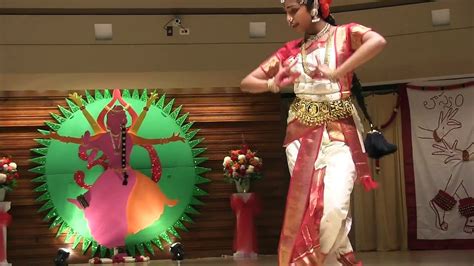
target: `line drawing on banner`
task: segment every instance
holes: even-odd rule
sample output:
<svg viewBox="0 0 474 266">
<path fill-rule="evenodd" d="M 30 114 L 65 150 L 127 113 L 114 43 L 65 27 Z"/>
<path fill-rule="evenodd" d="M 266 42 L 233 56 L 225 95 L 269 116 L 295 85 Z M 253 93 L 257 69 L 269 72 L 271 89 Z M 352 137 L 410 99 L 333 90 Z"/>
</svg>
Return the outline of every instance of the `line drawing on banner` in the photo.
<svg viewBox="0 0 474 266">
<path fill-rule="evenodd" d="M 448 223 L 445 219 L 446 215 L 458 204 L 459 211 L 459 215 L 465 217 L 466 219 L 463 231 L 468 234 L 474 234 L 474 201 L 464 184 L 464 180 L 473 176 L 462 176 L 455 170 L 463 164 L 469 162 L 474 156 L 474 142 L 471 142 L 465 149 L 459 149 L 458 144 L 461 136 L 458 136 L 458 129 L 463 128 L 463 123 L 455 118 L 464 103 L 464 97 L 461 93 L 454 96 L 447 96 L 444 91 L 423 101 L 423 107 L 431 112 L 436 112 L 436 107 L 440 108 L 437 125 L 418 125 L 419 131 L 416 138 L 433 141 L 431 155 L 440 158 L 445 165 L 450 168 L 451 174 L 447 180 L 444 190 L 440 189 L 428 203 L 430 207 L 435 215 L 435 222 L 434 226 L 438 229 L 444 231 L 448 231 Z M 448 137 L 453 140 L 450 145 Z"/>
</svg>

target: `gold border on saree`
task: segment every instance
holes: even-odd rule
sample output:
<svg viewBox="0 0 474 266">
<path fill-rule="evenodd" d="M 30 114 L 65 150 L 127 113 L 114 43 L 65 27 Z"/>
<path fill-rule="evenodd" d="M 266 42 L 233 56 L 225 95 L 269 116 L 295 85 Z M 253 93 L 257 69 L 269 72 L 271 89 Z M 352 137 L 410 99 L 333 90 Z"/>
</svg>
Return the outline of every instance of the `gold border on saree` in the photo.
<svg viewBox="0 0 474 266">
<path fill-rule="evenodd" d="M 349 99 L 338 100 L 329 102 L 328 101 L 322 102 L 318 102 L 300 98 L 296 97 L 292 104 L 291 103 L 290 109 L 294 114 L 299 121 L 305 125 L 310 126 L 314 126 L 323 124 L 330 121 L 334 121 L 351 116 L 353 107 L 351 100 Z"/>
</svg>

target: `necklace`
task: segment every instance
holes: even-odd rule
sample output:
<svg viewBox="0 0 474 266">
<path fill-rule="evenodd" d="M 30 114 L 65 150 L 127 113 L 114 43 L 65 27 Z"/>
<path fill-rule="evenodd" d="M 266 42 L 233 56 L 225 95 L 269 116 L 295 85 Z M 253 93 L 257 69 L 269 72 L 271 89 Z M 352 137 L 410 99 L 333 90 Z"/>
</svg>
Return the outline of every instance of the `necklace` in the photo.
<svg viewBox="0 0 474 266">
<path fill-rule="evenodd" d="M 302 63 L 303 71 L 309 76 L 311 76 L 312 72 L 309 68 L 306 61 L 307 51 L 306 42 L 302 44 L 301 51 Z M 325 45 L 325 56 L 324 61 L 323 63 L 328 66 L 329 66 L 329 54 L 330 48 L 332 45 L 332 38 L 334 31 L 327 37 L 327 41 Z M 327 27 L 326 31 L 325 28 L 320 32 L 327 31 L 325 33 L 329 30 L 329 27 Z M 329 26 L 329 24 L 326 24 L 326 26 Z"/>
<path fill-rule="evenodd" d="M 112 144 L 114 151 L 115 154 L 119 154 L 120 152 L 121 144 L 122 140 L 119 138 L 120 136 L 120 134 L 113 134 L 111 131 L 110 133 L 109 131 Z M 118 144 L 116 146 L 116 142 L 115 140 L 118 136 Z"/>
<path fill-rule="evenodd" d="M 308 48 L 309 44 L 314 41 L 319 39 L 329 31 L 330 27 L 331 27 L 329 23 L 326 23 L 326 24 L 321 31 L 314 35 L 310 35 L 304 42 L 303 46 L 307 46 L 304 48 Z"/>
</svg>

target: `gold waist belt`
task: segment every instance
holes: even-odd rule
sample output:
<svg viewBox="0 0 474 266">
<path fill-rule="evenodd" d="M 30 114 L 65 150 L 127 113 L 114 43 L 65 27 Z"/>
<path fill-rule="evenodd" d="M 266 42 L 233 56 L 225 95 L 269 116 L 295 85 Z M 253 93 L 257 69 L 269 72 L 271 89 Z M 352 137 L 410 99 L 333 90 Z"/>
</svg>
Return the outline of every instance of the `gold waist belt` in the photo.
<svg viewBox="0 0 474 266">
<path fill-rule="evenodd" d="M 290 109 L 294 114 L 299 121 L 304 124 L 308 126 L 313 126 L 320 125 L 327 122 L 337 120 L 348 117 L 352 115 L 353 106 L 350 99 L 339 100 L 328 102 L 317 102 L 296 97 L 292 104 L 291 103 Z"/>
</svg>

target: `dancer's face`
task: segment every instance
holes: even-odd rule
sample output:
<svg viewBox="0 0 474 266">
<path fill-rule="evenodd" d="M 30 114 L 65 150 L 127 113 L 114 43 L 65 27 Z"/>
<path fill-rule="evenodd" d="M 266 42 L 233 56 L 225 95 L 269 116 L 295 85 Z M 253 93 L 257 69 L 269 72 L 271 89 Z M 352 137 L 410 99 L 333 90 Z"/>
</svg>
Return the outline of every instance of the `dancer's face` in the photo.
<svg viewBox="0 0 474 266">
<path fill-rule="evenodd" d="M 311 19 L 312 21 L 311 15 L 306 6 L 299 4 L 299 0 L 286 0 L 284 3 L 284 9 L 286 13 L 288 25 L 294 30 L 299 33 L 305 33 L 309 28 L 311 24 Z"/>
</svg>

